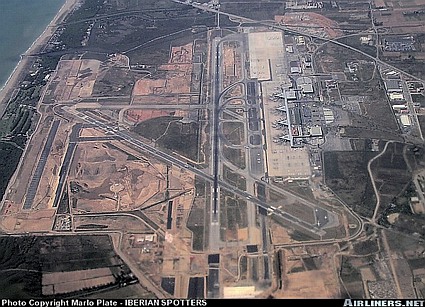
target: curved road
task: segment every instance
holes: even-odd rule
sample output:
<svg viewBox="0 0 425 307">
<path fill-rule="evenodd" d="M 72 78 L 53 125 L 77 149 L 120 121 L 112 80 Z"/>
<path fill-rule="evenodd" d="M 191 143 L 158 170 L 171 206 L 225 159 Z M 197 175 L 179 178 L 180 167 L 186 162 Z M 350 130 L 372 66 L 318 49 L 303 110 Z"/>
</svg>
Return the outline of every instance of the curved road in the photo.
<svg viewBox="0 0 425 307">
<path fill-rule="evenodd" d="M 378 58 L 373 56 L 354 47 L 343 43 L 337 40 L 338 38 L 334 39 L 321 37 L 321 36 L 292 29 L 288 27 L 284 26 L 277 25 L 276 23 L 267 21 L 260 21 L 229 13 L 223 11 L 219 11 L 213 8 L 203 5 L 192 3 L 187 3 L 183 1 L 177 0 L 170 0 L 176 3 L 192 6 L 202 10 L 227 16 L 231 18 L 236 18 L 244 21 L 250 23 L 254 23 L 266 26 L 272 28 L 280 30 L 299 35 L 308 36 L 314 38 L 320 39 L 340 46 L 351 50 L 361 54 L 368 58 L 373 59 L 377 63 L 386 66 L 415 80 L 425 83 L 425 80 L 410 74 L 405 71 L 383 61 Z"/>
</svg>

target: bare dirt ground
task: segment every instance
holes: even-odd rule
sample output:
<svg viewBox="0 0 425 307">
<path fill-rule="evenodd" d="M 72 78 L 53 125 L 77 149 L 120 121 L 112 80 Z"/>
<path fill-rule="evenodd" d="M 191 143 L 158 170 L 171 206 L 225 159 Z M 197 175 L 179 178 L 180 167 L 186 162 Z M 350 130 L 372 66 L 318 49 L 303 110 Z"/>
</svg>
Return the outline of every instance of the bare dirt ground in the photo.
<svg viewBox="0 0 425 307">
<path fill-rule="evenodd" d="M 51 209 L 54 201 L 57 183 L 59 179 L 59 173 L 62 163 L 62 161 L 67 149 L 67 139 L 71 126 L 65 122 L 58 128 L 47 162 L 40 180 L 39 186 L 33 203 L 33 210 L 47 210 Z"/>
<path fill-rule="evenodd" d="M 337 285 L 331 275 L 327 272 L 323 270 L 313 271 L 295 273 L 288 275 L 287 285 L 283 292 L 282 298 L 335 298 L 336 291 L 330 288 L 329 289 L 329 284 Z M 276 297 L 280 297 L 277 294 Z"/>
<path fill-rule="evenodd" d="M 132 93 L 133 96 L 164 95 L 190 93 L 190 87 L 192 68 L 192 43 L 183 46 L 171 47 L 169 63 L 159 66 L 158 70 L 165 72 L 165 78 L 151 79 L 146 78 L 137 80 Z"/>
<path fill-rule="evenodd" d="M 290 235 L 287 230 L 287 229 L 276 223 L 271 220 L 270 226 L 271 236 L 271 240 L 273 244 L 282 244 L 294 242 L 293 238 L 292 240 L 290 236 Z"/>
<path fill-rule="evenodd" d="M 375 0 L 373 1 L 375 6 L 376 7 L 385 7 L 385 1 L 383 0 Z"/>
<path fill-rule="evenodd" d="M 97 229 L 95 230 L 118 231 L 123 231 L 131 233 L 150 232 L 155 231 L 151 228 L 142 220 L 130 215 L 118 215 L 112 216 L 104 216 L 100 215 L 96 216 L 88 216 L 74 215 L 73 220 L 75 230 L 90 230 Z"/>
<path fill-rule="evenodd" d="M 141 206 L 152 197 L 156 194 L 164 191 L 166 183 L 165 180 L 165 166 L 156 162 L 132 161 L 127 160 L 128 155 L 121 151 L 104 143 L 91 142 L 78 145 L 70 171 L 69 181 L 74 181 L 84 188 L 85 191 L 74 196 L 78 199 L 78 210 L 85 212 L 117 211 L 124 210 L 131 210 Z"/>
<path fill-rule="evenodd" d="M 98 130 L 99 129 L 91 128 L 85 128 L 80 130 L 80 137 L 100 137 L 104 136 L 104 133 Z"/>
<path fill-rule="evenodd" d="M 25 232 L 32 232 L 49 231 L 51 230 L 55 213 L 55 209 L 47 209 L 43 210 L 30 213 L 20 213 L 8 215 L 3 217 L 2 223 L 2 227 L 6 230 L 10 231 Z"/>
<path fill-rule="evenodd" d="M 330 38 L 335 38 L 343 35 L 343 32 L 339 28 L 337 23 L 326 17 L 317 13 L 307 12 L 300 13 L 287 13 L 283 16 L 279 15 L 275 16 L 275 21 L 282 24 L 294 26 L 303 27 L 303 32 L 304 31 L 308 31 L 312 33 L 316 34 L 320 31 L 322 34 L 324 30 L 325 37 Z M 305 27 L 313 27 L 311 28 L 304 28 Z"/>
<path fill-rule="evenodd" d="M 90 97 L 93 90 L 93 88 L 101 62 L 97 60 L 61 60 L 58 65 L 57 72 L 52 82 L 57 85 L 54 93 L 57 101 L 67 101 L 79 98 Z"/>
<path fill-rule="evenodd" d="M 156 79 L 158 80 L 150 79 L 141 79 L 136 82 L 136 83 L 133 90 L 133 96 L 143 96 L 153 94 L 158 92 L 166 86 L 166 80 L 162 79 Z"/>
<path fill-rule="evenodd" d="M 162 228 L 165 233 L 165 238 L 159 242 L 149 242 L 145 240 L 141 240 L 139 235 L 134 234 L 124 240 L 123 249 L 145 275 L 159 285 L 163 277 L 171 277 L 175 278 L 175 288 L 173 297 L 180 298 L 187 297 L 187 289 L 190 276 L 206 276 L 207 261 L 206 255 L 192 253 L 192 234 L 186 227 L 187 220 L 192 204 L 194 195 L 192 190 L 194 182 L 193 175 L 186 172 L 178 168 L 173 167 L 168 171 L 169 185 L 169 193 L 172 200 L 171 223 L 167 226 L 167 219 L 169 207 L 167 202 L 147 209 L 143 211 L 150 219 Z M 186 191 L 188 192 L 182 193 L 178 191 Z"/>
<path fill-rule="evenodd" d="M 143 121 L 149 119 L 165 116 L 173 116 L 175 112 L 173 111 L 162 110 L 150 109 L 133 109 L 125 111 L 124 116 L 126 121 L 128 121 L 132 123 L 138 123 Z"/>
<path fill-rule="evenodd" d="M 285 249 L 282 277 L 283 285 L 282 289 L 271 293 L 275 298 L 340 298 L 340 290 L 339 282 L 334 261 L 334 254 L 338 249 L 334 246 L 316 246 L 314 247 L 305 247 Z M 310 265 L 307 265 L 307 259 L 310 259 Z"/>
</svg>

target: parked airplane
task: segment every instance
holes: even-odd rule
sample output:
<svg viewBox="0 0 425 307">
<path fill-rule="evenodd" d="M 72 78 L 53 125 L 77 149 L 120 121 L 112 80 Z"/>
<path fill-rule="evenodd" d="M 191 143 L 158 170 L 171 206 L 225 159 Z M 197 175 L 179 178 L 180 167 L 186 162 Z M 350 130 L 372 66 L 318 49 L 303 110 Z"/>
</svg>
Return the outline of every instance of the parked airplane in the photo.
<svg viewBox="0 0 425 307">
<path fill-rule="evenodd" d="M 287 120 L 283 120 L 285 119 L 277 121 L 277 124 L 280 125 L 284 126 L 288 126 L 288 124 Z"/>
<path fill-rule="evenodd" d="M 274 93 L 273 96 L 277 98 L 285 99 L 285 95 L 282 91 L 281 93 Z"/>
<path fill-rule="evenodd" d="M 290 139 L 289 135 L 283 135 L 279 137 L 280 140 L 289 141 L 290 141 Z"/>
</svg>

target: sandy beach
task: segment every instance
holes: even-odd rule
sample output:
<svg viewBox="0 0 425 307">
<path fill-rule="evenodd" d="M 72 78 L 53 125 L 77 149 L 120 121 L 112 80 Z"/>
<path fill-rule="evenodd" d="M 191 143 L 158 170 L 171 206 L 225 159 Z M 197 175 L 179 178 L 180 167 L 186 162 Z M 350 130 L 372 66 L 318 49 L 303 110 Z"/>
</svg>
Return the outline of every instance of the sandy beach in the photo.
<svg viewBox="0 0 425 307">
<path fill-rule="evenodd" d="M 20 79 L 24 76 L 23 74 L 28 63 L 28 58 L 24 55 L 30 54 L 39 50 L 46 44 L 55 31 L 58 24 L 60 24 L 72 10 L 76 4 L 82 0 L 66 0 L 65 2 L 58 12 L 48 25 L 43 32 L 32 44 L 22 56 L 20 60 L 11 74 L 3 87 L 0 92 L 0 115 L 2 115 L 6 106 L 7 106 L 7 101 L 15 89 L 18 88 Z"/>
</svg>

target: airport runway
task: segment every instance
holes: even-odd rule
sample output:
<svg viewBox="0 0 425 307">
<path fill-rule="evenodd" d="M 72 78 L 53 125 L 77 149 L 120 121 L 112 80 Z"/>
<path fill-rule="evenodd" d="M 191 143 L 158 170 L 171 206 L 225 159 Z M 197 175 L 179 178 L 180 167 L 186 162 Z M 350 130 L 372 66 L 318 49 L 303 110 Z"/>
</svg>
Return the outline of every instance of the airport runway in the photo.
<svg viewBox="0 0 425 307">
<path fill-rule="evenodd" d="M 312 225 L 303 221 L 272 206 L 245 191 L 241 190 L 234 186 L 211 175 L 207 174 L 202 170 L 196 168 L 196 166 L 189 164 L 185 161 L 181 161 L 180 159 L 153 147 L 136 138 L 126 131 L 121 131 L 115 128 L 111 128 L 109 124 L 82 113 L 78 111 L 67 108 L 65 110 L 78 117 L 110 133 L 119 137 L 124 141 L 136 147 L 161 160 L 188 170 L 194 173 L 204 179 L 212 183 L 217 179 L 217 187 L 220 187 L 248 200 L 254 204 L 283 219 L 308 231 L 317 235 L 320 235 L 324 233 L 317 225 Z"/>
<path fill-rule="evenodd" d="M 47 160 L 55 137 L 60 124 L 60 119 L 53 122 L 51 127 L 45 144 L 41 154 L 38 163 L 31 180 L 28 188 L 23 207 L 24 210 L 28 210 L 32 208 L 32 205 L 37 192 L 41 177 L 46 165 Z"/>
</svg>

